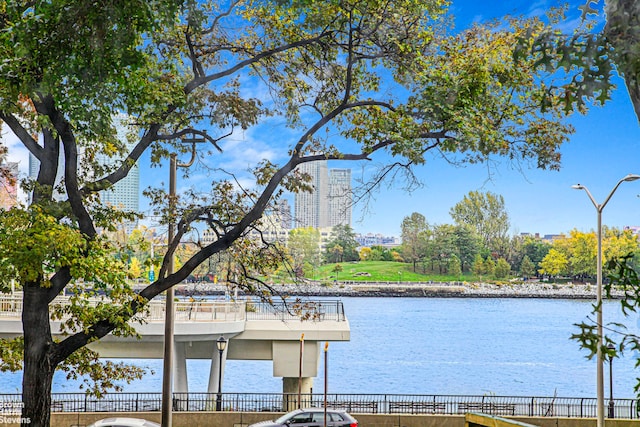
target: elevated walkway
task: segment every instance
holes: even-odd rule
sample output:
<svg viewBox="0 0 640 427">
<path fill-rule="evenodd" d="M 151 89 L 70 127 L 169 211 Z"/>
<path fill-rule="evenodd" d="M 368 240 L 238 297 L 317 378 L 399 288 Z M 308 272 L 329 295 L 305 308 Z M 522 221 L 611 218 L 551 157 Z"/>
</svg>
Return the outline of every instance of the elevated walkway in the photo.
<svg viewBox="0 0 640 427">
<path fill-rule="evenodd" d="M 283 393 L 297 391 L 300 363 L 300 340 L 304 333 L 304 352 L 302 368 L 303 386 L 302 392 L 311 392 L 312 379 L 318 375 L 321 343 L 327 341 L 350 341 L 350 327 L 341 302 L 337 300 L 293 302 L 270 304 L 246 300 L 238 301 L 210 300 L 175 302 L 174 325 L 174 392 L 189 392 L 186 365 L 186 359 L 211 359 L 208 392 L 216 392 L 218 388 L 218 378 L 223 377 L 225 360 L 273 360 L 273 376 L 283 377 Z M 109 336 L 89 345 L 103 358 L 135 358 L 150 359 L 163 357 L 165 305 L 163 300 L 149 302 L 149 314 L 140 319 L 142 323 L 132 321 L 141 338 Z M 9 338 L 22 335 L 22 299 L 20 295 L 0 297 L 0 338 Z M 221 335 L 228 339 L 228 344 L 221 358 L 216 346 L 216 341 Z M 60 322 L 52 322 L 52 331 L 60 331 Z M 67 304 L 69 299 L 59 298 L 54 303 Z M 105 302 L 95 299 L 94 304 Z"/>
</svg>

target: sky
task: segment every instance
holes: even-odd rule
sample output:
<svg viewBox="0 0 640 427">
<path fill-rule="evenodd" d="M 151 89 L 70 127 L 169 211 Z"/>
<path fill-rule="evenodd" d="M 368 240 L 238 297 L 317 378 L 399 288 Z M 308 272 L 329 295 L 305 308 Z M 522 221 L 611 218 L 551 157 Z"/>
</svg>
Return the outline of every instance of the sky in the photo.
<svg viewBox="0 0 640 427">
<path fill-rule="evenodd" d="M 448 211 L 470 191 L 489 191 L 503 196 L 511 222 L 512 234 L 526 233 L 555 234 L 566 233 L 575 228 L 582 231 L 590 231 L 596 228 L 596 210 L 585 192 L 572 189 L 572 185 L 579 183 L 587 187 L 598 203 L 602 202 L 620 179 L 630 173 L 640 174 L 640 127 L 622 80 L 617 78 L 618 89 L 613 93 L 613 99 L 603 107 L 593 107 L 587 116 L 575 116 L 570 121 L 577 130 L 561 148 L 562 163 L 560 172 L 532 169 L 518 170 L 508 163 L 455 167 L 437 158 L 428 159 L 426 164 L 415 170 L 424 186 L 410 193 L 403 191 L 400 184 L 392 183 L 383 186 L 366 205 L 355 205 L 353 215 L 353 229 L 360 233 L 381 233 L 387 235 L 399 235 L 402 219 L 415 211 L 424 215 L 430 224 L 453 223 Z M 458 29 L 475 22 L 485 21 L 508 14 L 535 16 L 561 3 L 554 0 L 533 2 L 529 1 L 500 1 L 482 2 L 467 0 L 454 0 L 452 7 Z M 275 158 L 282 135 L 264 135 L 265 129 L 269 131 L 269 123 L 257 130 L 249 130 L 223 143 L 225 168 L 249 167 L 248 159 Z M 603 211 L 603 224 L 614 227 L 640 225 L 640 181 L 622 183 Z M 150 169 L 147 158 L 143 158 L 141 164 L 141 190 L 152 184 L 168 182 L 168 166 Z M 4 129 L 2 133 L 3 142 L 9 145 L 9 161 L 19 161 L 21 173 L 26 174 L 28 163 L 26 150 L 19 147 L 14 136 Z M 187 185 L 198 185 L 205 182 L 205 172 L 196 168 L 192 173 Z M 570 5 L 574 15 L 582 0 L 572 0 Z M 178 192 L 186 189 L 187 181 L 179 177 Z M 360 172 L 360 166 L 354 165 L 352 174 L 357 177 Z M 344 165 L 330 163 L 330 167 L 344 167 Z"/>
</svg>

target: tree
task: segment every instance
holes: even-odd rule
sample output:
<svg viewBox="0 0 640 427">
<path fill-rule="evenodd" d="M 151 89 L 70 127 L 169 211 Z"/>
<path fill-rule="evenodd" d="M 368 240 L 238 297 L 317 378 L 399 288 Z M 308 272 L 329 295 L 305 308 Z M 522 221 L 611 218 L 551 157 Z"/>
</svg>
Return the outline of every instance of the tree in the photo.
<svg viewBox="0 0 640 427">
<path fill-rule="evenodd" d="M 320 245 L 320 232 L 316 229 L 312 227 L 292 229 L 289 233 L 289 238 L 287 244 L 288 251 L 293 260 L 294 270 L 304 270 L 304 265 L 308 263 L 313 269 L 318 268 L 321 262 Z"/>
<path fill-rule="evenodd" d="M 484 261 L 484 265 L 483 269 L 486 275 L 491 276 L 493 276 L 495 273 L 496 262 L 494 260 L 491 256 L 487 256 Z"/>
<path fill-rule="evenodd" d="M 402 251 L 404 259 L 413 263 L 413 271 L 416 272 L 416 264 L 422 260 L 426 255 L 429 236 L 429 227 L 425 217 L 418 213 L 414 212 L 409 216 L 404 218 L 401 225 Z"/>
<path fill-rule="evenodd" d="M 536 273 L 536 269 L 535 265 L 531 260 L 528 255 L 524 255 L 524 256 L 520 264 L 520 270 L 519 270 L 522 277 L 526 279 L 531 277 L 535 275 Z"/>
<path fill-rule="evenodd" d="M 638 11 L 638 4 L 631 0 L 606 0 L 604 9 L 606 13 L 606 23 L 601 33 L 593 36 L 594 46 L 610 46 L 614 49 L 607 49 L 607 59 L 603 58 L 592 50 L 577 50 L 584 53 L 585 59 L 595 59 L 602 61 L 608 59 L 613 62 L 624 79 L 637 117 L 640 122 L 640 66 L 638 62 L 640 55 L 640 26 L 637 21 Z M 599 4 L 600 0 L 586 2 L 583 10 L 585 16 L 590 13 L 597 14 L 596 10 L 591 7 L 591 3 Z M 598 68 L 603 68 L 600 63 Z"/>
<path fill-rule="evenodd" d="M 595 232 L 586 233 L 576 230 L 572 230 L 566 239 L 562 239 L 556 242 L 553 247 L 561 251 L 566 255 L 569 262 L 570 274 L 580 276 L 594 277 L 596 274 L 596 260 L 597 238 Z"/>
<path fill-rule="evenodd" d="M 359 255 L 357 249 L 359 244 L 355 238 L 355 234 L 350 226 L 346 225 L 339 225 L 334 227 L 333 226 L 329 240 L 325 247 L 325 258 L 330 262 L 355 261 L 359 260 Z"/>
<path fill-rule="evenodd" d="M 343 269 L 342 265 L 338 263 L 339 264 L 335 264 L 331 271 L 335 273 L 335 281 L 338 281 L 339 277 L 339 273 L 344 270 Z"/>
<path fill-rule="evenodd" d="M 630 230 L 622 230 L 615 228 L 603 227 L 603 232 L 604 236 L 603 243 L 603 257 L 605 269 L 604 274 L 614 273 L 606 267 L 614 260 L 620 260 L 631 254 L 636 255 L 640 249 L 637 236 Z M 628 257 L 628 261 L 631 267 L 638 268 L 638 260 L 636 256 Z"/>
<path fill-rule="evenodd" d="M 432 261 L 438 265 L 440 274 L 447 271 L 448 265 L 451 258 L 456 252 L 456 238 L 454 225 L 446 224 L 436 225 L 433 229 L 433 239 L 431 244 L 432 248 Z"/>
<path fill-rule="evenodd" d="M 523 253 L 530 258 L 531 262 L 533 262 L 536 267 L 537 272 L 537 267 L 552 246 L 551 244 L 535 238 L 531 237 L 526 237 L 523 243 L 522 248 Z"/>
<path fill-rule="evenodd" d="M 569 261 L 565 255 L 561 252 L 553 248 L 552 248 L 543 259 L 540 264 L 539 270 L 540 274 L 545 274 L 551 276 L 556 276 L 563 273 L 566 273 L 568 266 Z"/>
<path fill-rule="evenodd" d="M 383 246 L 377 245 L 371 246 L 371 259 L 369 260 L 376 261 L 397 261 L 395 254 L 397 254 L 397 251 L 395 249 L 391 250 Z M 400 261 L 403 262 L 405 261 Z"/>
<path fill-rule="evenodd" d="M 128 277 L 131 279 L 136 279 L 141 277 L 143 272 L 140 261 L 139 261 L 137 257 L 132 257 L 128 269 Z"/>
<path fill-rule="evenodd" d="M 511 269 L 511 267 L 509 263 L 503 258 L 499 258 L 497 262 L 496 263 L 494 270 L 494 277 L 497 279 L 503 279 L 509 277 Z"/>
<path fill-rule="evenodd" d="M 483 243 L 490 251 L 499 255 L 504 254 L 505 248 L 505 244 L 510 226 L 508 214 L 505 208 L 503 197 L 489 192 L 482 193 L 475 191 L 470 191 L 463 199 L 451 208 L 450 214 L 457 225 L 467 225 L 473 228 L 481 238 Z"/>
<path fill-rule="evenodd" d="M 459 276 L 462 274 L 461 263 L 460 259 L 455 255 L 454 255 L 450 258 L 448 266 L 448 274 L 452 275 L 453 276 Z"/>
<path fill-rule="evenodd" d="M 368 261 L 372 260 L 373 256 L 373 252 L 371 248 L 369 247 L 362 247 L 359 252 L 359 259 L 362 261 Z"/>
<path fill-rule="evenodd" d="M 463 272 L 471 267 L 481 244 L 480 240 L 474 230 L 469 225 L 459 225 L 454 228 L 455 240 L 456 254 L 460 261 L 461 265 L 461 269 Z"/>
<path fill-rule="evenodd" d="M 55 370 L 71 365 L 79 375 L 101 366 L 85 346 L 109 333 L 136 334 L 128 322 L 151 299 L 182 281 L 212 256 L 224 253 L 240 268 L 226 270 L 238 287 L 266 296 L 270 287 L 258 279 L 281 264 L 283 256 L 276 244 L 248 238 L 248 231 L 259 227 L 258 220 L 284 190 L 301 191 L 308 188 L 308 178 L 295 167 L 316 160 L 347 161 L 370 160 L 381 153 L 389 156 L 363 189 L 368 192 L 386 176 L 402 171 L 411 183 L 411 167 L 424 163 L 428 152 L 459 156 L 459 162 L 479 162 L 502 156 L 556 170 L 560 164 L 559 148 L 573 130 L 566 122 L 564 85 L 546 86 L 547 73 L 530 36 L 547 28 L 541 20 L 509 20 L 500 24 L 480 26 L 452 35 L 445 31 L 445 0 L 377 2 L 372 0 L 338 1 L 223 1 L 179 2 L 168 0 L 89 3 L 84 0 L 0 2 L 0 120 L 39 161 L 38 177 L 25 184 L 32 203 L 2 215 L 0 280 L 3 287 L 15 278 L 23 288 L 23 338 L 0 343 L 20 358 L 2 360 L 2 369 L 23 368 L 23 417 L 36 427 L 49 425 L 51 381 Z M 97 193 L 121 181 L 144 155 L 157 165 L 190 149 L 179 142 L 190 136 L 209 141 L 211 151 L 199 149 L 200 165 L 210 167 L 212 182 L 205 190 L 192 189 L 171 198 L 161 187 L 145 192 L 162 224 L 176 223 L 174 239 L 169 242 L 155 280 L 137 294 L 123 285 L 117 249 L 98 232 L 138 215 L 99 205 Z M 251 176 L 242 175 L 245 169 L 221 171 L 220 165 L 231 166 L 223 141 L 240 130 L 257 129 L 268 115 L 277 116 L 282 126 L 274 158 L 254 163 Z M 91 309 L 77 299 L 67 306 L 56 306 L 55 297 L 82 280 L 96 282 L 113 301 Z M 196 251 L 175 271 L 169 266 L 183 238 L 199 223 L 211 228 L 213 240 Z M 49 323 L 51 317 L 69 317 L 66 335 L 56 342 Z M 117 126 L 126 128 L 131 150 L 117 136 Z M 99 162 L 102 155 L 123 157 L 112 165 Z M 127 377 L 127 369 L 115 369 L 102 376 Z M 246 152 L 267 141 L 242 141 Z M 264 135 L 279 134 L 272 121 Z M 570 69 L 565 80 L 571 83 L 574 73 Z"/>
<path fill-rule="evenodd" d="M 484 260 L 481 255 L 481 254 L 477 253 L 474 258 L 474 260 L 472 266 L 472 270 L 475 275 L 480 276 L 486 273 L 485 269 Z"/>
</svg>

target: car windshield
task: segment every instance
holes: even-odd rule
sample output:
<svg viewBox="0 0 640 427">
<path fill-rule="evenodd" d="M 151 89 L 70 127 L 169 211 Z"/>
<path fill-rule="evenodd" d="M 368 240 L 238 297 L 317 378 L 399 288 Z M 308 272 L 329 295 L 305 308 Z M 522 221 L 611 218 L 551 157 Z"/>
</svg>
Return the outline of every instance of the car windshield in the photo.
<svg viewBox="0 0 640 427">
<path fill-rule="evenodd" d="M 275 423 L 279 424 L 283 424 L 287 421 L 294 415 L 297 413 L 288 413 L 284 415 L 275 420 Z"/>
</svg>

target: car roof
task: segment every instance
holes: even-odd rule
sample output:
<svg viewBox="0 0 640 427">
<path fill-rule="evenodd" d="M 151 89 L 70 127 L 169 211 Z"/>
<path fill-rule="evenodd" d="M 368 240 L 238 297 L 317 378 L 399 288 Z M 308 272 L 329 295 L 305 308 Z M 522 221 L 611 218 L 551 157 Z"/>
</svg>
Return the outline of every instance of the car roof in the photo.
<svg viewBox="0 0 640 427">
<path fill-rule="evenodd" d="M 305 412 L 323 412 L 326 410 L 323 408 L 313 407 L 311 408 L 299 409 L 296 411 Z M 327 412 L 342 413 L 346 413 L 346 411 L 342 409 L 339 409 L 327 408 Z"/>
<path fill-rule="evenodd" d="M 92 427 L 160 427 L 160 424 L 150 421 L 138 418 L 122 417 L 112 417 L 99 420 L 91 424 Z"/>
</svg>

